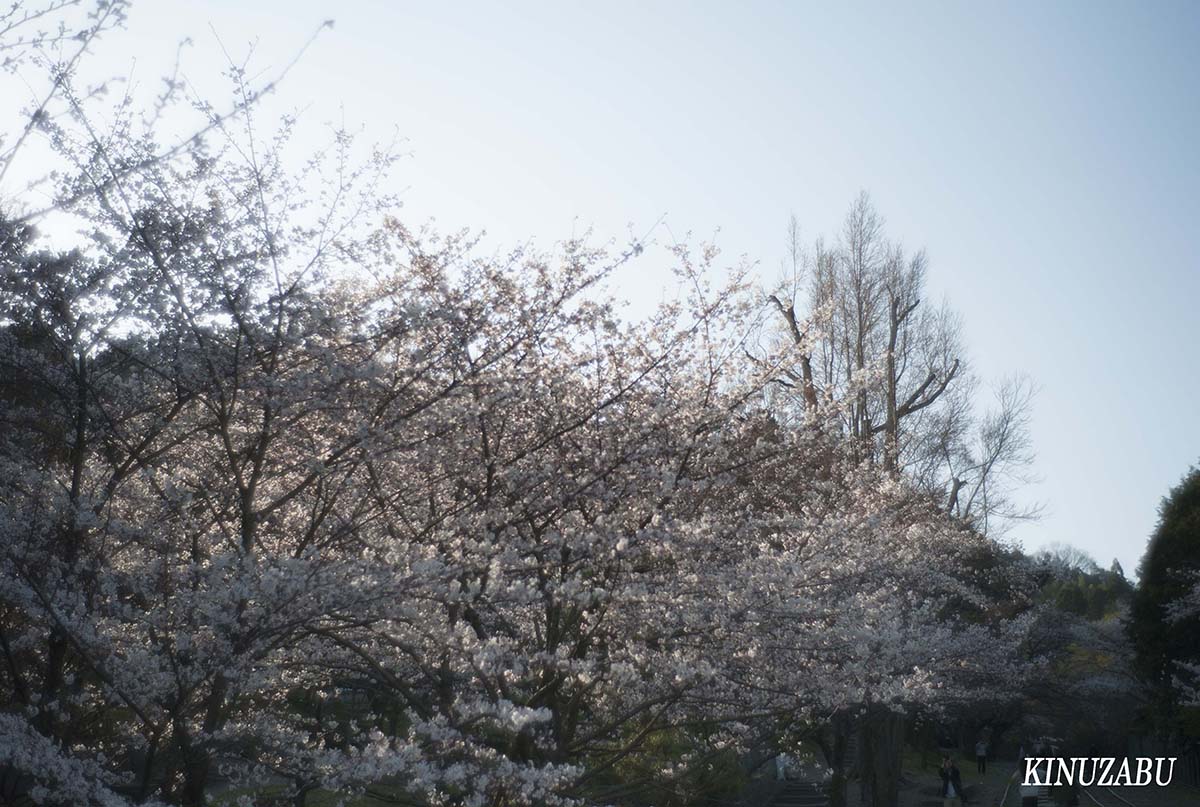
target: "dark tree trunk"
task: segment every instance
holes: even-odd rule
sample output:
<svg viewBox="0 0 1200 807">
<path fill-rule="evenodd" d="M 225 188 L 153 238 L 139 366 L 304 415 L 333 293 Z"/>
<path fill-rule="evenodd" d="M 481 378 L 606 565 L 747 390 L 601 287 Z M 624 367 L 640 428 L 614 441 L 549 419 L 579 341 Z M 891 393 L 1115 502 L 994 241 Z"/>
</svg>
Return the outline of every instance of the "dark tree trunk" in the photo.
<svg viewBox="0 0 1200 807">
<path fill-rule="evenodd" d="M 847 807 L 847 785 L 851 760 L 847 759 L 850 735 L 854 727 L 848 716 L 839 714 L 832 719 L 828 732 L 817 739 L 831 771 L 828 794 L 830 807 Z"/>
<path fill-rule="evenodd" d="M 903 716 L 884 707 L 872 707 L 863 721 L 860 750 L 862 762 L 860 767 L 863 790 L 863 802 L 870 807 L 893 807 L 897 804 L 905 723 Z"/>
</svg>

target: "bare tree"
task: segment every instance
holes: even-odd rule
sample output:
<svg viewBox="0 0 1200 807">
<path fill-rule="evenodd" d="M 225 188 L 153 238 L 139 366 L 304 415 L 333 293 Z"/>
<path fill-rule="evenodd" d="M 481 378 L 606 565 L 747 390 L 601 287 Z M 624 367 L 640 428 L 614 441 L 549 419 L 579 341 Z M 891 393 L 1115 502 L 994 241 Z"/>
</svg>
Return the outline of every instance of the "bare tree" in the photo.
<svg viewBox="0 0 1200 807">
<path fill-rule="evenodd" d="M 1035 389 L 1026 377 L 1015 377 L 1003 380 L 995 390 L 995 406 L 986 412 L 975 426 L 974 439 L 963 444 L 957 452 L 946 447 L 946 467 L 950 474 L 948 501 L 948 512 L 973 524 L 984 533 L 1009 523 L 1037 518 L 1042 511 L 1039 503 L 1024 504 L 1013 499 L 1014 491 L 1036 480 L 1029 470 L 1035 457 L 1029 432 L 1030 409 Z"/>
<path fill-rule="evenodd" d="M 1096 560 L 1085 551 L 1068 544 L 1055 542 L 1046 546 L 1040 551 L 1033 554 L 1033 559 L 1056 570 L 1068 572 L 1080 571 L 1091 574 L 1097 573 L 1101 570 Z"/>
<path fill-rule="evenodd" d="M 946 304 L 931 304 L 926 287 L 927 256 L 922 250 L 911 254 L 885 237 L 884 221 L 864 192 L 851 205 L 838 240 L 831 247 L 818 240 L 811 252 L 804 249 L 795 217 L 789 223 L 782 279 L 766 298 L 782 320 L 778 335 L 792 358 L 778 382 L 789 392 L 780 401 L 809 417 L 824 420 L 853 443 L 857 458 L 897 476 L 905 475 L 940 501 L 945 510 L 985 532 L 1037 514 L 1037 508 L 1016 505 L 1012 491 L 1030 480 L 1027 471 L 1033 459 L 1028 430 L 1033 387 L 1024 378 L 1006 380 L 997 387 L 995 408 L 978 417 L 973 407 L 977 383 L 969 368 L 958 315 Z"/>
</svg>

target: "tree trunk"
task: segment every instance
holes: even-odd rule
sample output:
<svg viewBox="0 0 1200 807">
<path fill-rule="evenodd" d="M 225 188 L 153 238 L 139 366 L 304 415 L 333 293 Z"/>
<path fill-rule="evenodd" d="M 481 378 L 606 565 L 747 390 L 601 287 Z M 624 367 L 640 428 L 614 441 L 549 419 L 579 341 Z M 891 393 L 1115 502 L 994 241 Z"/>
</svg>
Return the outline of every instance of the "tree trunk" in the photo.
<svg viewBox="0 0 1200 807">
<path fill-rule="evenodd" d="M 203 807 L 206 803 L 206 793 L 209 770 L 209 758 L 207 752 L 196 748 L 188 741 L 186 745 L 185 758 L 183 762 L 183 782 L 180 802 L 185 807 Z"/>
<path fill-rule="evenodd" d="M 853 726 L 847 715 L 837 715 L 832 719 L 827 737 L 818 740 L 831 772 L 828 794 L 830 807 L 847 807 L 847 786 L 850 760 L 846 759 L 850 736 Z"/>
<path fill-rule="evenodd" d="M 898 475 L 899 465 L 899 431 L 897 401 L 897 371 L 895 354 L 900 323 L 897 301 L 893 300 L 890 305 L 889 334 L 886 356 L 886 387 L 885 391 L 886 405 L 885 439 L 884 444 L 884 469 L 894 475 Z"/>
<path fill-rule="evenodd" d="M 901 754 L 904 736 L 904 720 L 903 716 L 884 707 L 871 707 L 863 723 L 860 750 L 862 763 L 860 767 L 863 790 L 863 803 L 871 807 L 894 807 L 898 802 L 899 781 L 901 770 Z"/>
</svg>

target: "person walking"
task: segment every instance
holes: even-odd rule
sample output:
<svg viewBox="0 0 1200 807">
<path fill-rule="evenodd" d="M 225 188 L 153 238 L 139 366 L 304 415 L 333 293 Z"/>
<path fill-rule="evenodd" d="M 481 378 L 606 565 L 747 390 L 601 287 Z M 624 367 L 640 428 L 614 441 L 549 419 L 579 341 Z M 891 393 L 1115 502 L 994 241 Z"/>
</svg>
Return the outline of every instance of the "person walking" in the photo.
<svg viewBox="0 0 1200 807">
<path fill-rule="evenodd" d="M 963 788 L 960 771 L 951 756 L 945 756 L 940 773 L 942 781 L 941 795 L 944 807 L 961 807 L 963 803 Z"/>
<path fill-rule="evenodd" d="M 975 746 L 975 752 L 977 763 L 977 772 L 981 775 L 986 775 L 986 768 L 988 749 L 988 742 L 984 739 L 980 737 Z"/>
</svg>

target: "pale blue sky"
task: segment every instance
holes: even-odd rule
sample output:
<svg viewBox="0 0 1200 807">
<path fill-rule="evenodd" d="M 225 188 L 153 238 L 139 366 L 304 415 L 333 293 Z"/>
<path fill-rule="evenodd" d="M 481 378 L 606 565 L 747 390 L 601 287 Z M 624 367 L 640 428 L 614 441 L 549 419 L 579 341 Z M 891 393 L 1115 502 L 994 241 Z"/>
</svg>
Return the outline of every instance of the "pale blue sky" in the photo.
<svg viewBox="0 0 1200 807">
<path fill-rule="evenodd" d="M 336 19 L 282 87 L 282 98 L 315 125 L 341 114 L 385 140 L 396 126 L 411 153 L 396 172 L 409 220 L 485 228 L 497 245 L 531 239 L 546 246 L 588 225 L 603 239 L 648 230 L 664 213 L 671 232 L 716 238 L 731 261 L 744 253 L 772 276 L 780 260 L 786 218 L 794 211 L 808 236 L 834 232 L 858 189 L 869 189 L 893 237 L 930 252 L 930 288 L 963 312 L 973 365 L 984 378 L 1025 371 L 1040 385 L 1033 428 L 1047 518 L 1014 534 L 1030 548 L 1060 540 L 1086 549 L 1106 566 L 1115 555 L 1132 575 L 1164 492 L 1200 457 L 1200 369 L 1195 311 L 1200 301 L 1200 3 L 878 4 L 689 3 L 471 4 L 303 0 L 143 0 L 134 7 L 129 31 L 110 41 L 109 59 L 138 54 L 138 74 L 150 84 L 185 34 L 197 40 L 186 61 L 188 77 L 199 82 L 219 57 L 209 23 L 232 51 L 260 39 L 258 64 L 280 66 L 323 18 Z M 661 295 L 664 281 L 651 258 L 625 277 L 621 290 L 629 296 Z"/>
</svg>

